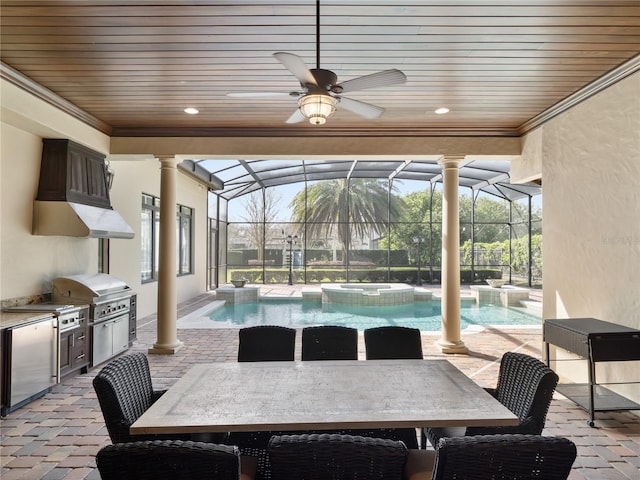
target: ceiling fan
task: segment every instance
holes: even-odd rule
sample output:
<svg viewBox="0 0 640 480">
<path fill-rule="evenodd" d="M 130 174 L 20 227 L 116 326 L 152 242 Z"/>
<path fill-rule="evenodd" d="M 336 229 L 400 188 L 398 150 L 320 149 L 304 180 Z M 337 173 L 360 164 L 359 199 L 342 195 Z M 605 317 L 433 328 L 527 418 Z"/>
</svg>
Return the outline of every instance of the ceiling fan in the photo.
<svg viewBox="0 0 640 480">
<path fill-rule="evenodd" d="M 299 108 L 289 117 L 286 123 L 297 123 L 308 119 L 313 125 L 322 125 L 336 110 L 338 103 L 347 110 L 366 118 L 373 119 L 380 117 L 386 111 L 382 107 L 345 97 L 341 94 L 350 92 L 402 83 L 406 82 L 406 75 L 398 69 L 390 69 L 371 74 L 358 77 L 339 83 L 337 76 L 334 72 L 320 68 L 320 0 L 316 1 L 316 68 L 309 69 L 301 57 L 291 53 L 277 52 L 272 55 L 297 78 L 301 86 L 301 90 L 288 93 L 282 92 L 267 92 L 227 93 L 229 97 L 246 98 L 297 98 Z"/>
</svg>

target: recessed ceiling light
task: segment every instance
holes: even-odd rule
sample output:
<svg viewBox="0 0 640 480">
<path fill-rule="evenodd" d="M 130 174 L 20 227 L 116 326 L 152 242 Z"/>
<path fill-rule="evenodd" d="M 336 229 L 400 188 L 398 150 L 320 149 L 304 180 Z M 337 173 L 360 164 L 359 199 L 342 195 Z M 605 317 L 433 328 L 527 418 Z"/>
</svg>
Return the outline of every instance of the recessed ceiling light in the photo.
<svg viewBox="0 0 640 480">
<path fill-rule="evenodd" d="M 199 110 L 195 108 L 191 107 L 187 107 L 189 108 L 185 108 L 184 111 L 185 113 L 194 115 L 199 113 Z"/>
<path fill-rule="evenodd" d="M 442 107 L 435 110 L 436 115 L 437 114 L 445 114 L 449 112 L 450 111 L 449 109 L 445 107 Z"/>
</svg>

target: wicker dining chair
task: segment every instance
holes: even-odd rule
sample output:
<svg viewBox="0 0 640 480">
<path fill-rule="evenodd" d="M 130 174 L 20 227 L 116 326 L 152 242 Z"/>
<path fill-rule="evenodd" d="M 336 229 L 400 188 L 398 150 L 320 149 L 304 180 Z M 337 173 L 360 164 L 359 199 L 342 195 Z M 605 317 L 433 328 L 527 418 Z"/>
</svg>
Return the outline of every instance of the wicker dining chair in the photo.
<svg viewBox="0 0 640 480">
<path fill-rule="evenodd" d="M 167 390 L 154 390 L 147 358 L 144 353 L 138 352 L 123 355 L 111 361 L 102 368 L 93 380 L 93 386 L 96 393 L 110 438 L 113 443 L 133 442 L 143 440 L 169 439 L 186 440 L 203 440 L 222 443 L 227 439 L 227 434 L 200 434 L 130 435 L 129 430 L 130 426 L 156 401 L 164 394 Z"/>
<path fill-rule="evenodd" d="M 547 414 L 559 376 L 540 360 L 525 354 L 512 352 L 506 352 L 501 359 L 499 374 L 496 388 L 487 388 L 486 390 L 519 418 L 520 422 L 518 426 L 486 427 L 458 427 L 422 428 L 421 442 L 422 448 L 426 448 L 426 439 L 437 450 L 441 438 L 480 435 L 503 434 L 523 434 L 540 435 L 544 427 Z"/>
<path fill-rule="evenodd" d="M 238 362 L 280 361 L 293 361 L 295 357 L 295 346 L 296 330 L 288 327 L 271 325 L 259 325 L 261 326 L 246 327 L 239 330 Z M 258 467 L 258 479 L 263 480 L 271 479 L 271 472 L 267 449 L 268 442 L 272 436 L 296 432 L 276 431 L 259 431 L 257 432 L 231 432 L 227 443 L 238 446 L 243 456 L 252 456 L 256 458 Z"/>
<path fill-rule="evenodd" d="M 302 361 L 341 360 L 358 360 L 358 333 L 357 329 L 349 327 L 328 325 L 305 327 L 302 332 Z M 303 432 L 297 432 L 297 434 L 309 434 L 330 433 L 354 435 L 361 433 L 361 431 L 351 430 L 325 431 L 310 430 Z"/>
<path fill-rule="evenodd" d="M 302 352 L 301 356 L 303 361 L 326 360 L 358 360 L 358 332 L 356 328 L 328 325 L 319 326 L 305 327 L 302 331 Z"/>
<path fill-rule="evenodd" d="M 440 440 L 436 455 L 432 480 L 454 480 L 458 479 L 473 480 L 499 479 L 538 480 L 566 480 L 570 473 L 572 465 L 576 457 L 576 445 L 568 439 L 560 437 L 547 437 L 536 435 L 500 434 L 467 437 L 447 438 Z"/>
<path fill-rule="evenodd" d="M 157 440 L 121 443 L 105 446 L 96 454 L 96 463 L 102 480 L 246 480 L 255 479 L 255 462 L 250 459 L 241 458 L 239 449 L 234 446 L 209 443 L 173 440 Z"/>
<path fill-rule="evenodd" d="M 295 353 L 295 344 L 296 330 L 288 327 L 272 325 L 259 325 L 261 326 L 246 327 L 239 330 L 238 362 L 269 361 L 293 361 Z"/>
<path fill-rule="evenodd" d="M 364 331 L 364 337 L 367 360 L 402 359 L 423 359 L 422 342 L 420 330 L 416 328 L 403 327 L 399 326 L 387 326 L 383 327 L 369 328 Z"/>
<path fill-rule="evenodd" d="M 268 450 L 272 468 L 272 475 L 275 480 L 355 480 L 359 479 L 374 480 L 402 480 L 408 453 L 406 446 L 401 442 L 385 439 L 334 434 L 295 435 L 273 436 L 269 443 Z"/>
<path fill-rule="evenodd" d="M 148 361 L 144 353 L 138 352 L 121 356 L 111 361 L 102 368 L 93 380 L 93 386 L 97 396 L 108 432 L 112 442 L 117 443 L 166 438 L 189 440 L 189 435 L 160 436 L 156 435 L 129 435 L 129 427 L 167 390 L 153 390 L 151 376 Z"/>
<path fill-rule="evenodd" d="M 364 333 L 366 360 L 423 359 L 422 342 L 420 329 L 397 326 L 385 326 L 366 329 Z M 404 441 L 408 449 L 418 449 L 417 432 L 415 428 L 384 428 L 371 430 L 353 430 L 353 434 L 391 439 Z"/>
</svg>

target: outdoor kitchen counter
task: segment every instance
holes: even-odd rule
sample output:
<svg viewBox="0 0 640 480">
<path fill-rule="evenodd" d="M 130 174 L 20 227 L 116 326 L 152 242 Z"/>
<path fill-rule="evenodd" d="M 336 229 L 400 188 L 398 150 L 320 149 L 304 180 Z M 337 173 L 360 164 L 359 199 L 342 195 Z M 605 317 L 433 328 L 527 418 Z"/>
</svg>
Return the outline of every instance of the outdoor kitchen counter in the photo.
<svg viewBox="0 0 640 480">
<path fill-rule="evenodd" d="M 40 313 L 36 312 L 6 312 L 0 311 L 0 331 L 9 328 L 13 328 L 53 317 L 52 312 L 44 312 Z"/>
</svg>

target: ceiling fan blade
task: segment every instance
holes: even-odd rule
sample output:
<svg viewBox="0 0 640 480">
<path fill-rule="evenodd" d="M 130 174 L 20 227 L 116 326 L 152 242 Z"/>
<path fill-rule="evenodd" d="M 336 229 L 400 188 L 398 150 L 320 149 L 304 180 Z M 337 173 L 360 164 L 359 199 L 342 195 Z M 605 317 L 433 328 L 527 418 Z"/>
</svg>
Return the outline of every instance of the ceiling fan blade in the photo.
<svg viewBox="0 0 640 480">
<path fill-rule="evenodd" d="M 339 97 L 340 101 L 339 105 L 350 111 L 366 118 L 373 119 L 380 117 L 384 113 L 385 109 L 381 107 L 371 104 L 348 98 L 344 97 Z"/>
<path fill-rule="evenodd" d="M 229 97 L 240 98 L 283 98 L 290 99 L 291 97 L 295 97 L 299 96 L 298 92 L 287 93 L 283 92 L 230 92 L 225 95 Z"/>
<path fill-rule="evenodd" d="M 302 113 L 300 109 L 299 108 L 287 119 L 286 123 L 298 123 L 304 121 L 306 118 Z"/>
<path fill-rule="evenodd" d="M 283 52 L 277 52 L 272 55 L 289 70 L 300 82 L 301 86 L 305 87 L 310 84 L 311 85 L 318 86 L 317 82 L 315 78 L 304 62 L 302 58 L 294 54 Z"/>
<path fill-rule="evenodd" d="M 406 78 L 405 74 L 399 70 L 395 69 L 391 69 L 355 78 L 341 83 L 336 86 L 342 89 L 338 93 L 350 92 L 373 88 L 381 87 L 405 82 Z"/>
</svg>

